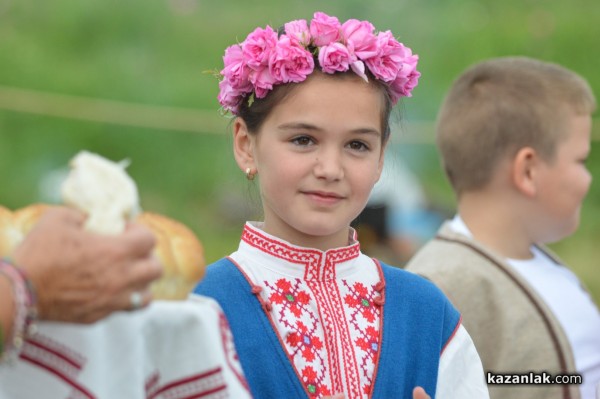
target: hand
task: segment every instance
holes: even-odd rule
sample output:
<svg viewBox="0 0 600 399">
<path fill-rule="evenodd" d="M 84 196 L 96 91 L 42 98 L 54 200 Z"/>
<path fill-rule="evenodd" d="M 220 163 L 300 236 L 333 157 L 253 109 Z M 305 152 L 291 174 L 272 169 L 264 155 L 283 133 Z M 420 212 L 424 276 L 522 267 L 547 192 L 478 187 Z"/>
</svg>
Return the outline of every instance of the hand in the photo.
<svg viewBox="0 0 600 399">
<path fill-rule="evenodd" d="M 13 256 L 15 263 L 24 269 L 36 289 L 38 298 L 38 308 L 40 319 L 84 323 L 92 323 L 107 316 L 114 311 L 131 309 L 131 293 L 142 292 L 141 306 L 145 306 L 151 301 L 151 295 L 148 289 L 149 284 L 162 274 L 162 266 L 152 255 L 155 240 L 151 232 L 144 227 L 134 224 L 129 225 L 123 234 L 115 236 L 100 235 L 83 230 L 85 215 L 78 211 L 63 207 L 56 207 L 46 212 L 15 251 Z"/>
<path fill-rule="evenodd" d="M 431 398 L 425 391 L 422 387 L 415 387 L 413 391 L 413 399 L 431 399 Z"/>
</svg>

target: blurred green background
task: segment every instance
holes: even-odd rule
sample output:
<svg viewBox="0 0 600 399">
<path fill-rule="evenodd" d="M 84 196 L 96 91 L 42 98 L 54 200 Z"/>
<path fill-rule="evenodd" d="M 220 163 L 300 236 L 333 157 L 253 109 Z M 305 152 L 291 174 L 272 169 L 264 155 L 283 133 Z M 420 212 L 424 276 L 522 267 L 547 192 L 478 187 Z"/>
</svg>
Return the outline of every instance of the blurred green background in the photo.
<svg viewBox="0 0 600 399">
<path fill-rule="evenodd" d="M 115 160 L 130 159 L 129 173 L 138 182 L 143 209 L 168 215 L 190 226 L 204 243 L 208 263 L 236 249 L 243 219 L 254 217 L 259 198 L 255 188 L 248 184 L 232 159 L 228 119 L 218 116 L 217 80 L 205 71 L 222 68 L 221 58 L 225 47 L 243 39 L 253 28 L 269 24 L 276 27 L 289 20 L 310 17 L 318 9 L 343 19 L 369 19 L 379 31 L 389 29 L 420 56 L 421 81 L 413 96 L 401 105 L 402 129 L 394 134 L 393 143 L 412 170 L 419 176 L 432 203 L 450 211 L 454 206 L 454 198 L 442 173 L 432 141 L 434 120 L 441 101 L 452 80 L 467 66 L 484 58 L 506 55 L 526 55 L 563 64 L 587 78 L 598 96 L 600 92 L 600 3 L 596 0 L 570 0 L 441 1 L 363 0 L 300 1 L 110 0 L 46 0 L 0 0 L 0 204 L 15 209 L 37 201 L 58 202 L 57 188 L 70 158 L 83 148 Z M 594 183 L 583 208 L 581 229 L 572 237 L 552 246 L 579 275 L 599 301 L 600 297 L 600 274 L 597 269 L 600 247 L 595 242 L 600 232 L 600 189 Z M 596 120 L 589 168 L 595 176 L 600 175 L 599 124 Z"/>
</svg>

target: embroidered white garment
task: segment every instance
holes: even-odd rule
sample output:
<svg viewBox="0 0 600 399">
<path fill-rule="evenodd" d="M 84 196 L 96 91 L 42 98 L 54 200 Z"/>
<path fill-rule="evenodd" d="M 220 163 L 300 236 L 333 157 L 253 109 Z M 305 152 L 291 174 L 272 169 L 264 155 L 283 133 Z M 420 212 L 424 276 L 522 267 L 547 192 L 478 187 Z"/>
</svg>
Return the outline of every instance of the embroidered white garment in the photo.
<svg viewBox="0 0 600 399">
<path fill-rule="evenodd" d="M 273 326 L 305 387 L 311 396 L 319 397 L 343 393 L 347 399 L 368 398 L 371 391 L 379 345 L 382 317 L 380 292 L 383 288 L 382 275 L 376 262 L 362 253 L 351 229 L 348 246 L 324 251 L 295 246 L 262 231 L 260 223 L 246 223 L 239 248 L 230 257 L 241 269 L 253 286 L 253 291 L 267 310 Z M 480 360 L 469 336 L 461 326 L 445 350 L 449 355 L 442 355 L 438 380 L 439 398 L 461 398 L 454 393 L 477 393 L 479 398 L 486 398 L 487 394 Z M 457 391 L 455 382 L 458 377 L 466 386 Z"/>
<path fill-rule="evenodd" d="M 192 295 L 188 301 L 156 301 L 147 308 L 136 312 L 120 312 L 90 326 L 59 323 L 41 322 L 39 333 L 25 344 L 16 364 L 0 363 L 0 399 L 56 398 L 81 399 L 112 399 L 116 398 L 139 399 L 178 399 L 196 397 L 215 399 L 228 398 L 251 398 L 236 354 L 227 321 L 218 304 L 210 298 Z"/>
</svg>

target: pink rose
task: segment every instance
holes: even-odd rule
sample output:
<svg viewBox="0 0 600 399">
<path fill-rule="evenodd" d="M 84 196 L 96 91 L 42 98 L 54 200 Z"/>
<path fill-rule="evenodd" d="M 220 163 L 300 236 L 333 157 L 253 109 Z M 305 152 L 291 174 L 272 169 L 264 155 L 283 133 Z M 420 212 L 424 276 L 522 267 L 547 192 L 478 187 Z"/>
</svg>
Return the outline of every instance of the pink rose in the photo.
<svg viewBox="0 0 600 399">
<path fill-rule="evenodd" d="M 411 55 L 406 58 L 395 80 L 390 84 L 390 92 L 393 103 L 396 103 L 400 97 L 412 97 L 412 90 L 417 86 L 419 78 L 422 74 L 416 70 L 418 59 L 418 55 Z"/>
<path fill-rule="evenodd" d="M 283 83 L 304 81 L 309 74 L 314 70 L 314 62 L 312 54 L 302 46 L 296 38 L 286 35 L 282 35 L 278 41 L 273 51 L 269 60 L 269 71 L 276 80 Z"/>
<path fill-rule="evenodd" d="M 277 34 L 269 25 L 265 29 L 257 28 L 247 36 L 246 40 L 242 44 L 242 50 L 248 66 L 256 70 L 262 66 L 267 66 L 271 50 L 275 47 L 277 40 Z"/>
<path fill-rule="evenodd" d="M 314 45 L 318 47 L 323 46 L 340 39 L 340 30 L 341 26 L 337 17 L 333 17 L 321 12 L 316 12 L 310 24 L 310 32 Z"/>
<path fill-rule="evenodd" d="M 311 38 L 309 29 L 306 20 L 297 20 L 286 23 L 284 26 L 285 32 L 289 37 L 294 37 L 304 46 L 308 46 Z"/>
<path fill-rule="evenodd" d="M 402 64 L 401 68 L 398 72 L 398 76 L 407 77 L 412 74 L 416 71 L 418 60 L 419 59 L 418 55 L 413 55 L 410 48 L 404 47 L 405 51 L 405 57 Z"/>
<path fill-rule="evenodd" d="M 273 85 L 281 82 L 276 79 L 271 73 L 268 66 L 265 66 L 252 70 L 249 76 L 249 79 L 253 86 L 256 98 L 263 98 L 273 89 Z"/>
<path fill-rule="evenodd" d="M 360 77 L 366 82 L 368 82 L 368 78 L 366 75 L 365 70 L 365 66 L 363 62 L 364 61 L 356 60 L 350 64 L 350 66 L 354 73 L 355 73 Z"/>
<path fill-rule="evenodd" d="M 350 19 L 343 24 L 341 28 L 342 35 L 342 39 L 353 54 L 363 61 L 377 54 L 377 47 L 376 49 L 377 38 L 374 33 L 374 26 L 367 21 L 359 21 L 355 19 Z"/>
<path fill-rule="evenodd" d="M 223 79 L 223 80 L 219 82 L 219 89 L 218 100 L 222 107 L 226 110 L 230 111 L 234 114 L 236 114 L 244 94 L 238 90 L 232 88 L 227 79 Z"/>
<path fill-rule="evenodd" d="M 223 58 L 224 66 L 223 70 L 221 70 L 221 74 L 225 77 L 231 87 L 243 91 L 251 91 L 252 87 L 248 79 L 250 71 L 244 60 L 242 49 L 240 45 L 232 45 L 225 50 L 225 54 Z"/>
<path fill-rule="evenodd" d="M 380 32 L 377 37 L 377 55 L 365 60 L 365 63 L 371 72 L 376 78 L 385 82 L 390 82 L 395 79 L 403 64 L 405 57 L 411 53 L 404 46 L 395 39 L 390 31 Z"/>
<path fill-rule="evenodd" d="M 329 73 L 348 71 L 351 60 L 350 53 L 346 46 L 338 42 L 334 42 L 319 48 L 318 60 L 323 72 Z"/>
</svg>

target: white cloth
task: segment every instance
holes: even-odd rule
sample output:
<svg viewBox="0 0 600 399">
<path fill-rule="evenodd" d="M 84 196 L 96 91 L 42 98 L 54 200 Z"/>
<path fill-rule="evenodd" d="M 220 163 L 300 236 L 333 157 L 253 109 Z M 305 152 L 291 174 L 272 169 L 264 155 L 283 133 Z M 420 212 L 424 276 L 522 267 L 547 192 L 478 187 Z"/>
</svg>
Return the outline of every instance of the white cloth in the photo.
<svg viewBox="0 0 600 399">
<path fill-rule="evenodd" d="M 456 333 L 448 345 L 443 352 L 440 360 L 437 385 L 436 390 L 436 399 L 457 399 L 461 398 L 478 399 L 485 399 L 489 398 L 489 394 L 484 376 L 482 364 L 473 342 L 466 329 L 461 325 Z"/>
<path fill-rule="evenodd" d="M 273 325 L 299 376 L 315 383 L 313 388 L 318 397 L 341 393 L 345 393 L 347 399 L 367 397 L 373 383 L 376 352 L 379 346 L 379 331 L 382 311 L 378 303 L 379 294 L 377 287 L 382 276 L 378 265 L 370 258 L 361 253 L 352 230 L 349 235 L 350 243 L 347 247 L 332 249 L 325 252 L 296 246 L 262 231 L 260 223 L 246 223 L 239 249 L 230 256 L 241 269 L 254 287 L 260 287 L 258 295 L 262 303 L 273 308 Z M 440 359 L 437 399 L 489 398 L 481 362 L 471 339 L 462 325 L 446 347 Z"/>
<path fill-rule="evenodd" d="M 531 247 L 532 258 L 526 260 L 506 259 L 507 263 L 513 267 L 536 291 L 554 314 L 559 321 L 571 345 L 577 370 L 583 376 L 583 383 L 580 387 L 581 394 L 583 399 L 594 399 L 596 387 L 600 382 L 600 313 L 588 292 L 582 288 L 581 283 L 576 275 L 566 267 L 555 262 L 536 247 Z M 458 214 L 451 222 L 451 226 L 455 231 L 472 238 L 470 231 Z"/>
<path fill-rule="evenodd" d="M 38 334 L 26 342 L 16 364 L 0 363 L 0 399 L 78 399 L 82 398 L 111 399 L 125 398 L 130 399 L 172 399 L 188 397 L 217 398 L 249 398 L 250 394 L 239 364 L 227 322 L 219 306 L 214 300 L 193 294 L 188 301 L 155 301 L 148 308 L 135 312 L 120 312 L 92 325 L 86 326 L 63 323 L 41 322 Z"/>
</svg>

